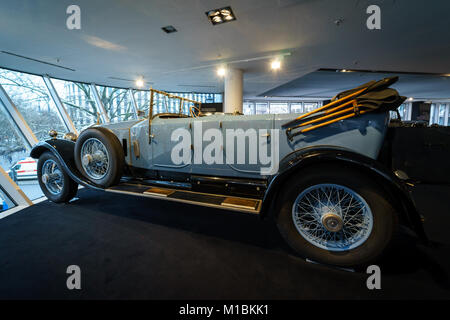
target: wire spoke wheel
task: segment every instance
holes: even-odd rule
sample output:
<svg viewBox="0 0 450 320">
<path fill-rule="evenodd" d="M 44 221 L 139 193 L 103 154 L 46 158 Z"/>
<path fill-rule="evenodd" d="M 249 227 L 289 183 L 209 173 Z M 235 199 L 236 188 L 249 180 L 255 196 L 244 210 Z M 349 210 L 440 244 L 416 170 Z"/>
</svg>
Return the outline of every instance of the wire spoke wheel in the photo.
<svg viewBox="0 0 450 320">
<path fill-rule="evenodd" d="M 366 201 L 357 193 L 349 188 L 336 184 L 317 184 L 306 189 L 297 196 L 292 208 L 292 218 L 297 231 L 309 242 L 315 246 L 330 251 L 345 251 L 353 249 L 363 244 L 371 234 L 373 226 L 373 216 L 370 208 Z"/>
<path fill-rule="evenodd" d="M 57 164 L 54 160 L 49 159 L 44 162 L 42 169 L 42 174 L 41 179 L 47 189 L 51 194 L 56 195 L 60 194 L 64 187 L 64 183 L 63 174 L 61 170 Z"/>
<path fill-rule="evenodd" d="M 95 138 L 88 138 L 83 144 L 81 150 L 81 160 L 82 166 L 87 175 L 91 178 L 95 180 L 101 179 L 105 177 L 108 171 L 110 162 L 109 156 L 106 148 L 104 144 L 99 140 Z"/>
</svg>

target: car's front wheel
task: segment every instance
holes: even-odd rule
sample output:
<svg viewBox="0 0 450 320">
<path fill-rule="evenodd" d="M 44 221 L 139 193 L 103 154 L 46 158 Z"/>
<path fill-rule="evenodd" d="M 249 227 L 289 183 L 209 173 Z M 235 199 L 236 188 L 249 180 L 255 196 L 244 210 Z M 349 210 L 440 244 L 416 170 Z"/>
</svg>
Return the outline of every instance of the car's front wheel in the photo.
<svg viewBox="0 0 450 320">
<path fill-rule="evenodd" d="M 293 176 L 285 185 L 279 201 L 279 212 L 277 218 L 277 222 L 280 232 L 294 250 L 303 256 L 317 262 L 346 267 L 356 267 L 368 264 L 375 261 L 380 257 L 391 241 L 397 225 L 397 215 L 384 192 L 370 177 L 363 173 L 346 167 L 326 165 L 321 165 L 304 170 Z"/>
<path fill-rule="evenodd" d="M 96 128 L 89 128 L 82 132 L 77 140 L 75 147 L 75 162 L 79 171 L 87 178 L 94 183 L 102 187 L 106 188 L 118 183 L 122 175 L 125 161 L 123 148 L 117 137 L 110 130 L 100 127 Z"/>
<path fill-rule="evenodd" d="M 50 200 L 57 203 L 67 202 L 74 198 L 78 189 L 78 184 L 70 178 L 66 172 L 64 171 L 60 162 L 51 152 L 45 152 L 39 157 L 37 170 L 38 182 L 45 196 Z"/>
</svg>

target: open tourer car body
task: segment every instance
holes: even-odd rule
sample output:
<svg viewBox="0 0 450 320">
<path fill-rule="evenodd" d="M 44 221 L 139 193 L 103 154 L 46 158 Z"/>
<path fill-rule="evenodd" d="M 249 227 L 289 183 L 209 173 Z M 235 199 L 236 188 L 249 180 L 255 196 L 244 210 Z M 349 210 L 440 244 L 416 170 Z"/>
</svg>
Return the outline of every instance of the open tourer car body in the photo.
<svg viewBox="0 0 450 320">
<path fill-rule="evenodd" d="M 364 265 L 379 259 L 391 242 L 400 223 L 409 227 L 426 241 L 420 218 L 409 193 L 403 172 L 395 173 L 378 159 L 384 142 L 389 121 L 389 111 L 397 108 L 405 100 L 389 87 L 397 78 L 388 78 L 377 82 L 373 81 L 338 95 L 327 105 L 307 114 L 271 114 L 246 116 L 239 114 L 201 114 L 200 107 L 191 107 L 186 115 L 182 111 L 183 98 L 166 95 L 180 100 L 180 112 L 154 114 L 151 100 L 149 118 L 112 124 L 94 125 L 82 131 L 79 136 L 70 133 L 60 140 L 53 131 L 53 138 L 36 145 L 30 154 L 38 160 L 38 177 L 42 190 L 49 199 L 55 202 L 67 202 L 75 196 L 79 184 L 90 188 L 244 212 L 274 217 L 282 235 L 296 252 L 314 261 L 347 267 Z"/>
</svg>

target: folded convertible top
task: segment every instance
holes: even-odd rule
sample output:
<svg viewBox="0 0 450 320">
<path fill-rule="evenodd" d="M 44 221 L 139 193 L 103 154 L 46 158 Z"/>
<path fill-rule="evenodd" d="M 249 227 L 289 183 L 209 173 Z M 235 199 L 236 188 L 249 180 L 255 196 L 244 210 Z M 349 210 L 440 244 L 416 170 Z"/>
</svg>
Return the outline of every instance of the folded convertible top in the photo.
<svg viewBox="0 0 450 320">
<path fill-rule="evenodd" d="M 372 80 L 356 88 L 341 92 L 331 99 L 332 102 L 343 98 L 363 89 L 365 90 L 354 97 L 359 105 L 369 108 L 379 109 L 379 111 L 394 110 L 398 108 L 406 99 L 406 97 L 400 96 L 396 90 L 388 87 L 392 84 L 398 81 L 398 76 L 390 77 L 377 81 Z"/>
<path fill-rule="evenodd" d="M 287 135 L 291 139 L 295 136 L 335 122 L 364 114 L 370 112 L 383 112 L 396 109 L 405 101 L 406 97 L 400 96 L 396 90 L 388 87 L 399 79 L 397 76 L 382 79 L 378 81 L 371 81 L 355 88 L 348 90 L 342 92 L 333 97 L 330 103 L 312 111 L 302 115 L 282 126 L 286 128 Z M 294 133 L 293 129 L 301 129 Z"/>
</svg>

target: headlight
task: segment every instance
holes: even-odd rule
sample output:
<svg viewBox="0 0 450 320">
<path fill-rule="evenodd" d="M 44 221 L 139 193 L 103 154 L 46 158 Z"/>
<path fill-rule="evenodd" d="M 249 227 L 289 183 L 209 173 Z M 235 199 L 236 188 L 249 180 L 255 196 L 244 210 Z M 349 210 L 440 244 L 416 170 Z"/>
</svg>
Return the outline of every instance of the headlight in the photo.
<svg viewBox="0 0 450 320">
<path fill-rule="evenodd" d="M 69 132 L 70 133 L 66 133 L 63 137 L 63 139 L 69 140 L 74 142 L 76 141 L 78 137 L 75 133 Z"/>
</svg>

